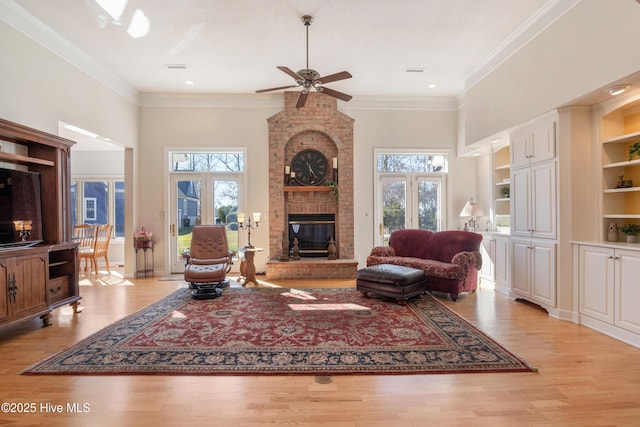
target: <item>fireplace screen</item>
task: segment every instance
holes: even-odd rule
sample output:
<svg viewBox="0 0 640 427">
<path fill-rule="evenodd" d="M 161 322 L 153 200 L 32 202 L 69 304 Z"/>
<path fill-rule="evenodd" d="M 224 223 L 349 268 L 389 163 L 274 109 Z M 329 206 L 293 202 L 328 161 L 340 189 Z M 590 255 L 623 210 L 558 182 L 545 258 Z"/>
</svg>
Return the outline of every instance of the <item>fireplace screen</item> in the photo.
<svg viewBox="0 0 640 427">
<path fill-rule="evenodd" d="M 299 253 L 301 257 L 328 257 L 328 245 L 331 238 L 335 239 L 335 214 L 292 214 L 288 216 L 289 224 L 288 223 L 289 251 L 291 255 L 294 247 L 294 240 L 297 236 L 298 241 Z"/>
</svg>

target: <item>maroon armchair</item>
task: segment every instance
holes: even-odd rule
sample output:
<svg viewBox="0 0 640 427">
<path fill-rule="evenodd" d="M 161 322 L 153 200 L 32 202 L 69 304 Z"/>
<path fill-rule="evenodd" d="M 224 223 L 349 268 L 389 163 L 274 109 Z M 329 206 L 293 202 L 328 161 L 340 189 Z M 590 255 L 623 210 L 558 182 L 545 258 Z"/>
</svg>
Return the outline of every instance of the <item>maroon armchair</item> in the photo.
<svg viewBox="0 0 640 427">
<path fill-rule="evenodd" d="M 427 277 L 427 290 L 448 293 L 455 302 L 461 293 L 477 290 L 478 272 L 482 264 L 480 249 L 482 235 L 472 232 L 455 230 L 435 232 L 415 229 L 405 229 L 392 232 L 389 242 L 389 246 L 380 246 L 373 248 L 367 259 L 367 266 L 383 264 L 401 265 L 424 270 Z"/>
</svg>

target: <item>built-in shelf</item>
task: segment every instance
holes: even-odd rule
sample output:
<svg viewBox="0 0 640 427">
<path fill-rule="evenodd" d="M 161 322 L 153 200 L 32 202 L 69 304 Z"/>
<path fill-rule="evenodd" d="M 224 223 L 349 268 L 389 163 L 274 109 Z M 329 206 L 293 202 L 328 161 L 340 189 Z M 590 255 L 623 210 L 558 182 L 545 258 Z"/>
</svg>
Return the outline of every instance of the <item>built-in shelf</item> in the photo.
<svg viewBox="0 0 640 427">
<path fill-rule="evenodd" d="M 495 167 L 495 170 L 509 170 L 510 168 L 510 164 L 504 164 L 506 165 L 502 165 Z"/>
<path fill-rule="evenodd" d="M 284 186 L 284 191 L 287 192 L 327 192 L 331 189 L 330 188 L 329 186 Z"/>
<path fill-rule="evenodd" d="M 640 165 L 640 159 L 635 159 L 635 160 L 619 162 L 606 164 L 602 167 L 605 168 L 609 168 L 622 167 L 629 166 Z"/>
<path fill-rule="evenodd" d="M 494 200 L 497 202 L 509 202 L 510 200 L 510 198 L 498 198 Z"/>
<path fill-rule="evenodd" d="M 0 161 L 8 161 L 13 163 L 25 165 L 36 164 L 47 166 L 55 166 L 55 162 L 43 159 L 31 157 L 14 154 L 10 153 L 0 152 Z"/>
<path fill-rule="evenodd" d="M 626 187 L 622 188 L 606 189 L 603 191 L 606 193 L 618 193 L 633 192 L 640 191 L 640 187 Z"/>
<path fill-rule="evenodd" d="M 603 141 L 603 143 L 607 144 L 608 143 L 620 143 L 633 142 L 639 139 L 640 139 L 640 132 L 635 132 L 633 133 L 627 134 L 616 137 Z"/>
<path fill-rule="evenodd" d="M 494 185 L 498 186 L 501 186 L 510 185 L 510 181 L 503 181 L 502 182 L 498 182 Z"/>
<path fill-rule="evenodd" d="M 604 218 L 615 219 L 640 219 L 640 214 L 606 214 L 605 213 Z"/>
</svg>

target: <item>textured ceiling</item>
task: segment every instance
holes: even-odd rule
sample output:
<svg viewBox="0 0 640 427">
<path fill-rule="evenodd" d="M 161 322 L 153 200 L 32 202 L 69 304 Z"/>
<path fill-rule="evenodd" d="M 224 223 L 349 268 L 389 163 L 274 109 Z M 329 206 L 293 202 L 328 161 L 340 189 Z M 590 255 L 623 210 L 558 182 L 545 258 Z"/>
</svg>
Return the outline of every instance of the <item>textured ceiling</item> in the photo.
<svg viewBox="0 0 640 427">
<path fill-rule="evenodd" d="M 513 37 L 558 3 L 575 3 L 569 0 L 227 0 L 107 0 L 112 3 L 122 1 L 126 8 L 117 22 L 93 0 L 5 0 L 45 24 L 46 32 L 59 35 L 140 92 L 251 93 L 259 89 L 290 84 L 294 81 L 275 66 L 287 66 L 295 71 L 306 67 L 305 28 L 299 18 L 307 13 L 315 18 L 309 29 L 309 67 L 325 75 L 348 69 L 353 79 L 331 83 L 326 86 L 357 96 L 461 96 L 467 80 Z M 135 40 L 127 32 L 130 21 L 138 8 L 149 20 L 149 33 Z M 165 64 L 184 64 L 187 69 L 168 69 Z M 194 86 L 186 86 L 184 80 L 194 81 Z M 424 72 L 406 72 L 417 67 Z"/>
</svg>

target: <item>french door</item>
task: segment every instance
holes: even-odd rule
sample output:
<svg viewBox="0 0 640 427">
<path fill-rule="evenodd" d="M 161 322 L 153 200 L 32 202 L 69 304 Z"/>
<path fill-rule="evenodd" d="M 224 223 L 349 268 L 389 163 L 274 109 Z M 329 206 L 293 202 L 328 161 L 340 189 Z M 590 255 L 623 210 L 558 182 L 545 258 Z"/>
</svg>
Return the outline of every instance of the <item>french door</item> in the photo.
<svg viewBox="0 0 640 427">
<path fill-rule="evenodd" d="M 170 264 L 172 273 L 183 273 L 186 261 L 184 255 L 189 249 L 191 241 L 191 230 L 194 225 L 205 224 L 221 224 L 227 226 L 227 234 L 230 250 L 237 250 L 239 246 L 239 237 L 236 217 L 241 193 L 241 175 L 210 173 L 202 173 L 171 173 L 170 178 L 170 249 L 171 259 Z"/>
<path fill-rule="evenodd" d="M 438 231 L 443 229 L 445 214 L 444 190 L 445 176 L 441 174 L 422 174 L 410 173 L 404 174 L 395 173 L 391 174 L 378 174 L 376 205 L 376 222 L 377 226 L 376 239 L 376 245 L 387 245 L 390 234 L 395 230 L 412 228 Z"/>
</svg>

